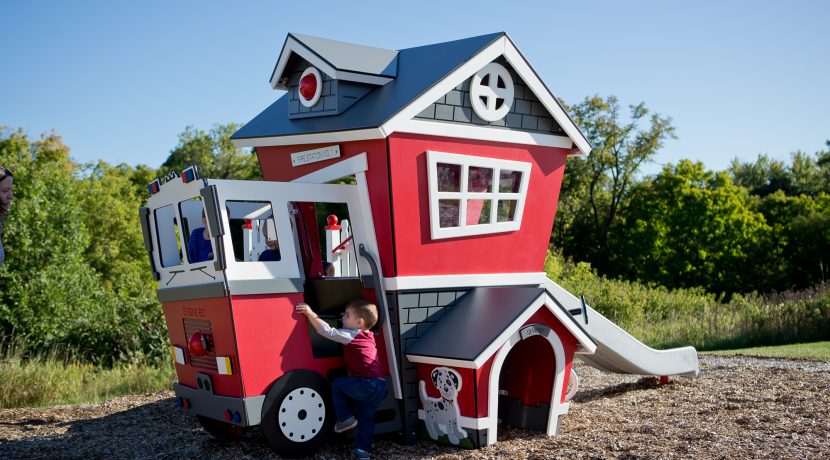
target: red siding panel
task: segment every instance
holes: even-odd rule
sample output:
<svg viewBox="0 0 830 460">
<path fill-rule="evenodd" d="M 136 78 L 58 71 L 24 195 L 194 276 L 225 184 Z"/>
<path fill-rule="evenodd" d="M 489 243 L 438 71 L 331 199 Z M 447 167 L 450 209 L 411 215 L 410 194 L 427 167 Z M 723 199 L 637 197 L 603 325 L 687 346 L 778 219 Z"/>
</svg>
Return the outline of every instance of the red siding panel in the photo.
<svg viewBox="0 0 830 460">
<path fill-rule="evenodd" d="M 553 222 L 566 160 L 567 149 L 454 139 L 441 137 L 396 133 L 389 137 L 392 203 L 398 276 L 538 272 L 542 271 Z M 531 162 L 532 168 L 521 228 L 517 231 L 475 236 L 432 240 L 430 235 L 429 202 L 426 154 L 427 150 L 517 161 Z"/>
</svg>

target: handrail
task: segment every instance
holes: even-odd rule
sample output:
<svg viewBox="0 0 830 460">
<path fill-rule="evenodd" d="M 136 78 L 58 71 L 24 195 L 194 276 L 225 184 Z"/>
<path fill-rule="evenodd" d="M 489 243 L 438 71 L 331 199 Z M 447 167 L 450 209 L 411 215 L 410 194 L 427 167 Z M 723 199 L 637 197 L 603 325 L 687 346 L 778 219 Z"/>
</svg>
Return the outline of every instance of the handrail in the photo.
<svg viewBox="0 0 830 460">
<path fill-rule="evenodd" d="M 384 321 L 386 318 L 386 303 L 383 294 L 380 276 L 378 267 L 374 258 L 365 248 L 364 244 L 359 244 L 359 254 L 366 259 L 371 268 L 375 293 L 379 304 L 378 312 L 379 318 L 376 327 L 382 326 Z"/>
<path fill-rule="evenodd" d="M 397 355 L 394 344 L 395 340 L 390 323 L 387 317 L 388 308 L 384 292 L 379 268 L 373 256 L 367 250 L 364 244 L 359 244 L 359 253 L 368 263 L 372 272 L 375 293 L 377 298 L 379 319 L 378 324 L 383 326 L 384 338 L 389 369 L 392 380 L 393 392 L 396 399 L 403 399 L 403 392 L 400 375 L 398 369 Z"/>
<path fill-rule="evenodd" d="M 331 253 L 334 254 L 340 250 L 345 249 L 345 247 L 353 238 L 353 236 L 349 236 L 349 237 L 336 247 L 332 249 Z"/>
</svg>

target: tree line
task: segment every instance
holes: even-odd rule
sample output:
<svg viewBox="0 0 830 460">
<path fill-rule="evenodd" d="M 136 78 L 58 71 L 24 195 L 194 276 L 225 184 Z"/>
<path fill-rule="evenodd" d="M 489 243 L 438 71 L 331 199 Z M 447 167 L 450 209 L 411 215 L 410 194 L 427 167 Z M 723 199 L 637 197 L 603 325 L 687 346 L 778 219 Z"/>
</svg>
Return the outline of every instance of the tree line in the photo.
<svg viewBox="0 0 830 460">
<path fill-rule="evenodd" d="M 670 118 L 652 113 L 641 103 L 623 112 L 617 98 L 593 96 L 567 108 L 595 149 L 587 158 L 571 158 L 567 162 L 555 224 L 550 238 L 554 250 L 576 262 L 586 262 L 600 275 L 670 288 L 697 287 L 713 293 L 771 292 L 810 287 L 830 278 L 830 150 L 810 154 L 795 152 L 788 164 L 761 156 L 753 162 L 734 161 L 726 171 L 708 171 L 701 163 L 686 160 L 667 166 L 655 176 L 643 176 L 640 171 L 676 133 Z M 0 128 L 0 162 L 14 171 L 15 199 L 4 226 L 5 264 L 0 266 L 0 329 L 32 351 L 48 351 L 70 347 L 73 354 L 100 364 L 139 362 L 168 356 L 166 331 L 137 218 L 137 210 L 147 202 L 147 184 L 156 177 L 197 163 L 203 177 L 260 180 L 262 175 L 253 152 L 234 147 L 228 138 L 239 126 L 231 123 L 204 130 L 187 127 L 161 167 L 77 163 L 71 159 L 69 148 L 55 132 L 32 139 L 20 129 Z"/>
<path fill-rule="evenodd" d="M 551 243 L 554 248 L 573 261 L 589 262 L 601 275 L 671 288 L 701 287 L 712 293 L 725 294 L 757 292 L 766 293 L 802 289 L 830 280 L 830 140 L 826 149 L 812 154 L 793 152 L 789 164 L 763 155 L 750 162 L 733 161 L 726 171 L 707 170 L 702 163 L 686 160 L 665 166 L 657 175 L 642 177 L 641 166 L 654 159 L 665 141 L 676 136 L 670 118 L 652 113 L 642 104 L 630 106 L 625 117 L 616 98 L 593 96 L 568 109 L 595 149 L 586 159 L 572 158 L 567 163 Z"/>
</svg>

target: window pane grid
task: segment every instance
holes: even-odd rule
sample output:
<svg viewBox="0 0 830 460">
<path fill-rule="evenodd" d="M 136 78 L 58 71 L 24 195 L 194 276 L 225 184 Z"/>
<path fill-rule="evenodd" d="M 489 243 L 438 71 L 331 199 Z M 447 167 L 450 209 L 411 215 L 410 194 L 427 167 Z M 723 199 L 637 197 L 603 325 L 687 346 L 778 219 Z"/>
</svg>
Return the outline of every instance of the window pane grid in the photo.
<svg viewBox="0 0 830 460">
<path fill-rule="evenodd" d="M 476 157 L 435 152 L 427 152 L 437 159 L 430 161 L 428 173 L 431 179 L 430 196 L 433 225 L 433 237 L 441 238 L 518 230 L 524 204 L 530 164 L 507 160 Z"/>
</svg>

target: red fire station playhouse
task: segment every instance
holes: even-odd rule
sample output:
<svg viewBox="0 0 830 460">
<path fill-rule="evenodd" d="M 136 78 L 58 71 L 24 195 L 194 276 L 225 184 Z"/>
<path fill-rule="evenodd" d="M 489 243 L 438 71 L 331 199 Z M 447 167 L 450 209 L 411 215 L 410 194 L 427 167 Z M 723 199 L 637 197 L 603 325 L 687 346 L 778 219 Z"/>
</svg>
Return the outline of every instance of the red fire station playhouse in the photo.
<svg viewBox="0 0 830 460">
<path fill-rule="evenodd" d="M 179 378 L 175 388 L 180 407 L 197 416 L 208 431 L 220 436 L 236 436 L 248 427 L 260 425 L 269 443 L 282 455 L 307 455 L 329 434 L 333 416 L 328 399 L 328 382 L 345 371 L 341 353 L 322 342 L 293 309 L 297 302 L 306 301 L 334 325 L 347 300 L 361 296 L 378 304 L 382 316 L 377 330 L 378 344 L 389 373 L 389 395 L 377 414 L 377 433 L 398 432 L 407 443 L 419 436 L 472 448 L 494 444 L 501 426 L 510 425 L 555 434 L 577 385 L 570 372 L 575 353 L 589 356 L 604 349 L 586 327 L 589 308 L 546 278 L 543 267 L 567 156 L 588 154 L 591 146 L 505 32 L 396 51 L 288 34 L 269 83 L 286 93 L 232 136 L 237 147 L 255 147 L 265 181 L 253 182 L 201 179 L 191 170 L 150 185 L 154 195 L 141 213 L 151 263 L 157 276 Z M 323 277 L 321 261 L 333 259 L 320 241 L 319 203 L 341 203 L 351 224 L 351 236 L 336 250 L 352 250 L 357 273 L 338 264 L 336 277 Z M 196 261 L 176 248 L 185 248 L 204 208 L 213 249 L 210 263 Z M 260 235 L 269 231 L 279 239 L 279 261 L 262 262 Z M 611 371 L 632 372 L 610 357 L 593 363 Z M 668 374 L 697 372 L 695 365 Z"/>
<path fill-rule="evenodd" d="M 232 136 L 237 146 L 256 147 L 265 180 L 290 181 L 351 158 L 363 157 L 382 277 L 391 308 L 395 313 L 395 333 L 407 429 L 417 425 L 419 405 L 418 382 L 426 381 L 426 393 L 441 402 L 442 395 L 431 377 L 431 372 L 456 373 L 457 385 L 441 418 L 455 417 L 473 446 L 487 445 L 496 439 L 499 390 L 516 399 L 510 403 L 528 416 L 517 416 L 553 435 L 560 415 L 566 413 L 565 393 L 574 352 L 594 350 L 594 345 L 573 319 L 545 296 L 541 277 L 567 155 L 589 153 L 589 144 L 506 34 L 502 33 L 398 51 L 373 48 L 289 34 L 271 78 L 272 87 L 289 92 Z M 332 147 L 339 146 L 341 157 L 297 166 L 292 165 L 292 153 Z M 525 341 L 522 333 L 540 336 Z"/>
</svg>

